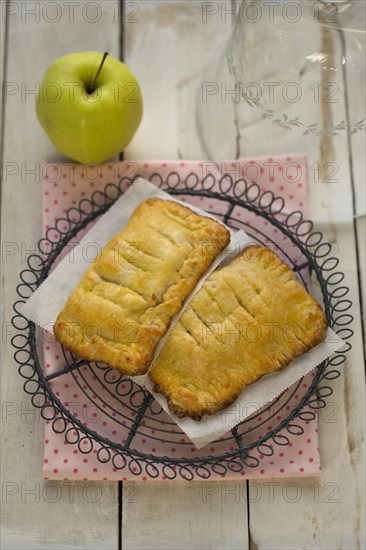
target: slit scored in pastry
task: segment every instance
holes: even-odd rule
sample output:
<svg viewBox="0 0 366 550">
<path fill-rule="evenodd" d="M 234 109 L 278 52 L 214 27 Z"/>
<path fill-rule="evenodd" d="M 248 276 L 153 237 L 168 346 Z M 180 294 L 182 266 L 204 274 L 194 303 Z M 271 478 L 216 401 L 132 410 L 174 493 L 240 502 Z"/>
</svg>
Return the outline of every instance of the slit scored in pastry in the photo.
<svg viewBox="0 0 366 550">
<path fill-rule="evenodd" d="M 146 372 L 152 359 L 156 346 L 169 327 L 172 317 L 179 312 L 185 300 L 215 258 L 229 243 L 230 233 L 223 225 L 209 217 L 199 215 L 188 208 L 172 201 L 152 198 L 142 203 L 135 211 L 126 227 L 108 243 L 99 256 L 91 265 L 69 297 L 54 326 L 55 337 L 68 349 L 86 359 L 105 363 L 127 375 L 138 375 Z"/>
<path fill-rule="evenodd" d="M 154 390 L 166 396 L 170 410 L 179 417 L 190 417 L 195 420 L 222 410 L 234 402 L 245 387 L 257 381 L 265 374 L 283 369 L 294 359 L 324 340 L 327 328 L 326 318 L 320 306 L 301 286 L 288 266 L 274 253 L 268 249 L 251 245 L 230 263 L 219 268 L 208 277 L 176 324 L 148 374 L 154 385 Z"/>
</svg>

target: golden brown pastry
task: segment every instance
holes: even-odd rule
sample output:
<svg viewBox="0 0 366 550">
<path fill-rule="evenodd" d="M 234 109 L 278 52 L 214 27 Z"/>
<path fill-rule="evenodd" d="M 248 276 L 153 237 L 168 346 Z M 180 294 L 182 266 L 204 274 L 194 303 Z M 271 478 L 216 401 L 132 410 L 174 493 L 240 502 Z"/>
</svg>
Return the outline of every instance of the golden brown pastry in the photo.
<svg viewBox="0 0 366 550">
<path fill-rule="evenodd" d="M 142 203 L 135 211 L 126 227 L 108 243 L 99 256 L 92 264 L 70 296 L 64 308 L 59 315 L 54 326 L 55 337 L 68 349 L 86 359 L 105 363 L 127 375 L 138 375 L 146 372 L 153 356 L 156 345 L 167 330 L 173 316 L 179 312 L 186 298 L 217 255 L 226 247 L 230 239 L 229 231 L 221 224 L 208 217 L 201 216 L 175 202 L 152 198 Z"/>
<path fill-rule="evenodd" d="M 171 411 L 179 417 L 187 416 L 199 421 L 204 415 L 211 415 L 225 408 L 234 402 L 244 388 L 258 380 L 265 374 L 282 369 L 294 359 L 319 343 L 324 339 L 327 328 L 326 318 L 320 306 L 297 281 L 292 271 L 276 254 L 266 248 L 251 246 L 246 249 L 231 263 L 218 269 L 209 276 L 173 329 L 164 347 L 148 373 L 154 384 L 154 390 L 163 394 L 167 400 Z"/>
</svg>

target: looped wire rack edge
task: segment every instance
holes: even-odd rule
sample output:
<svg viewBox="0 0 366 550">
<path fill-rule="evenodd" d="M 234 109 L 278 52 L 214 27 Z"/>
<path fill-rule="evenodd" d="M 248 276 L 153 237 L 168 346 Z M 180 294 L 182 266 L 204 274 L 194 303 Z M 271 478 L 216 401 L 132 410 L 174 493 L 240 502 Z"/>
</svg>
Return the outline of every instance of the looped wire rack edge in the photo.
<svg viewBox="0 0 366 550">
<path fill-rule="evenodd" d="M 20 375 L 25 379 L 24 389 L 45 420 L 51 423 L 55 432 L 63 433 L 66 441 L 77 446 L 80 452 L 86 454 L 94 450 L 100 462 L 112 464 L 114 469 L 122 470 L 127 467 L 132 475 L 139 475 L 143 472 L 152 479 L 162 475 L 167 479 L 209 479 L 212 473 L 223 475 L 230 471 L 239 472 L 245 468 L 256 468 L 260 463 L 260 456 L 273 456 L 275 446 L 289 445 L 289 436 L 300 435 L 305 431 L 300 423 L 315 419 L 317 410 L 326 406 L 326 400 L 332 393 L 331 381 L 339 377 L 339 368 L 351 346 L 349 341 L 353 334 L 349 326 L 354 318 L 348 312 L 353 305 L 347 297 L 349 290 L 343 283 L 344 274 L 338 270 L 339 261 L 333 254 L 332 244 L 323 241 L 323 235 L 318 231 L 314 231 L 312 222 L 304 219 L 300 211 L 286 213 L 284 199 L 268 191 L 262 192 L 256 183 L 248 183 L 245 179 L 235 180 L 229 175 L 224 175 L 217 181 L 212 174 L 202 180 L 193 171 L 183 180 L 177 172 L 171 172 L 165 179 L 158 173 L 152 173 L 149 179 L 167 192 L 184 200 L 194 197 L 210 200 L 210 211 L 232 228 L 242 228 L 257 241 L 276 249 L 292 267 L 306 288 L 309 274 L 314 277 L 321 293 L 324 309 L 330 326 L 346 343 L 345 347 L 315 369 L 315 375 L 305 391 L 299 395 L 300 382 L 284 392 L 270 404 L 243 421 L 216 442 L 218 451 L 214 454 L 206 447 L 194 456 L 190 456 L 191 443 L 178 435 L 184 435 L 174 423 L 160 416 L 161 411 L 150 394 L 107 366 L 82 361 L 63 349 L 66 368 L 46 377 L 37 348 L 41 341 L 36 325 L 22 316 L 21 309 L 26 300 L 47 277 L 51 268 L 65 248 L 79 232 L 108 210 L 115 200 L 121 196 L 136 178 L 122 178 L 118 184 L 107 184 L 104 191 L 95 191 L 89 199 L 82 199 L 77 207 L 70 208 L 62 219 L 57 220 L 54 228 L 47 229 L 45 237 L 38 242 L 39 253 L 27 257 L 28 268 L 21 272 L 17 293 L 20 299 L 15 302 L 12 323 L 18 332 L 12 339 Z M 64 375 L 72 375 L 80 388 L 79 375 L 88 391 L 84 395 L 93 401 L 99 400 L 98 407 L 120 427 L 126 430 L 127 435 L 123 441 L 105 435 L 85 425 L 56 395 L 51 386 L 51 380 Z M 139 432 L 154 443 L 168 443 L 170 436 L 176 448 L 174 454 L 158 455 L 132 445 Z M 107 404 L 103 395 L 93 395 L 96 391 L 81 372 L 88 368 L 108 396 L 115 395 L 123 406 L 122 410 Z M 296 252 L 295 258 L 265 233 L 263 223 L 272 226 Z M 271 429 L 265 428 L 269 420 L 272 424 Z"/>
</svg>

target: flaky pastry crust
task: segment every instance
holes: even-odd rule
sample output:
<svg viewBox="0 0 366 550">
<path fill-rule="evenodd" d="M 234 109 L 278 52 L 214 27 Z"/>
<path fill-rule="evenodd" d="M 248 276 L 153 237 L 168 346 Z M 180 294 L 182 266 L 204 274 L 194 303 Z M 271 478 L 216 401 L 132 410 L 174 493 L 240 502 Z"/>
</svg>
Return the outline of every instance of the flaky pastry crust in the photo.
<svg viewBox="0 0 366 550">
<path fill-rule="evenodd" d="M 126 227 L 108 243 L 99 256 L 92 264 L 68 299 L 54 326 L 55 337 L 68 349 L 85 359 L 102 362 L 128 375 L 138 375 L 146 372 L 152 359 L 157 344 L 169 327 L 172 317 L 180 311 L 184 301 L 216 257 L 229 243 L 230 233 L 223 225 L 208 217 L 198 215 L 190 209 L 172 201 L 152 198 L 142 203 L 135 211 Z"/>
<path fill-rule="evenodd" d="M 324 340 L 328 323 L 320 306 L 297 281 L 293 272 L 275 253 L 266 248 L 251 246 L 246 249 L 231 263 L 218 269 L 209 276 L 173 329 L 163 349 L 149 371 L 149 376 L 154 384 L 154 390 L 164 395 L 168 402 L 170 410 L 179 417 L 189 417 L 198 421 L 205 415 L 211 415 L 227 407 L 235 401 L 244 388 L 260 379 L 263 375 L 283 369 L 294 359 Z"/>
</svg>

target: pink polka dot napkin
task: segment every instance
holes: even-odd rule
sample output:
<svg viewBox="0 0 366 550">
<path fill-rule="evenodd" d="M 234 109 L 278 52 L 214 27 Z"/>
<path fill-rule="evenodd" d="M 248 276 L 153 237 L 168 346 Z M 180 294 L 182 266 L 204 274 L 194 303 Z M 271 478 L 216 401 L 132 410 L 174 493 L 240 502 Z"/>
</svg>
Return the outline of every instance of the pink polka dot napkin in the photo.
<svg viewBox="0 0 366 550">
<path fill-rule="evenodd" d="M 94 191 L 103 190 L 108 183 L 118 183 L 122 177 L 133 177 L 138 174 L 154 182 L 162 181 L 165 188 L 168 173 L 175 172 L 182 178 L 189 177 L 192 187 L 197 179 L 210 178 L 214 186 L 213 190 L 219 190 L 219 181 L 222 174 L 230 174 L 234 180 L 243 179 L 257 183 L 262 191 L 272 191 L 275 196 L 283 196 L 287 212 L 300 210 L 307 215 L 307 171 L 306 158 L 302 156 L 246 159 L 216 163 L 206 161 L 179 161 L 123 162 L 100 165 L 51 164 L 44 167 L 43 223 L 45 232 L 55 226 L 56 220 L 63 218 L 70 207 L 77 206 L 82 198 L 89 198 Z M 106 439 L 124 444 L 136 416 L 135 410 L 143 400 L 143 392 L 136 386 L 131 397 L 131 381 L 122 378 L 118 372 L 99 367 L 81 366 L 78 370 L 53 378 L 50 385 L 56 397 L 89 430 L 96 431 Z M 146 480 L 151 478 L 139 464 L 128 457 L 124 460 L 117 455 L 111 457 L 95 442 L 91 445 L 87 438 L 77 441 L 77 434 L 70 428 L 68 434 L 54 432 L 51 420 L 45 420 L 45 429 L 43 473 L 46 479 L 71 480 Z M 218 468 L 210 469 L 210 480 L 219 479 L 268 478 L 290 476 L 317 476 L 321 470 L 318 443 L 318 420 L 307 420 L 296 420 L 303 429 L 302 435 L 291 435 L 285 432 L 291 441 L 288 446 L 281 446 L 269 441 L 274 453 L 270 456 L 255 450 L 250 453 L 253 464 L 258 461 L 258 467 L 252 468 L 250 463 L 240 472 L 230 471 L 224 473 Z M 142 453 L 172 457 L 187 456 L 196 458 L 234 451 L 231 434 L 222 437 L 219 441 L 198 450 L 153 400 L 133 440 L 133 448 Z M 246 223 L 245 231 L 251 228 L 264 235 L 263 242 L 277 243 L 290 257 L 294 252 L 288 239 L 259 216 L 248 216 L 239 209 L 235 209 L 231 214 L 232 223 Z M 306 390 L 315 373 L 311 373 L 292 390 L 290 403 L 284 404 L 276 416 L 276 405 L 263 419 L 257 415 L 255 422 L 262 425 L 263 434 L 271 430 L 290 411 Z M 65 360 L 60 346 L 49 333 L 45 333 L 44 346 L 44 374 L 49 375 L 65 367 Z M 202 197 L 185 196 L 179 198 L 224 218 L 228 208 L 227 203 Z M 170 474 L 157 464 L 154 479 L 169 479 Z M 249 429 L 244 444 L 249 445 L 252 437 Z M 58 235 L 49 230 L 48 237 L 57 239 Z M 63 228 L 61 221 L 57 226 L 66 232 L 67 225 Z M 78 244 L 74 239 L 70 246 Z"/>
</svg>

